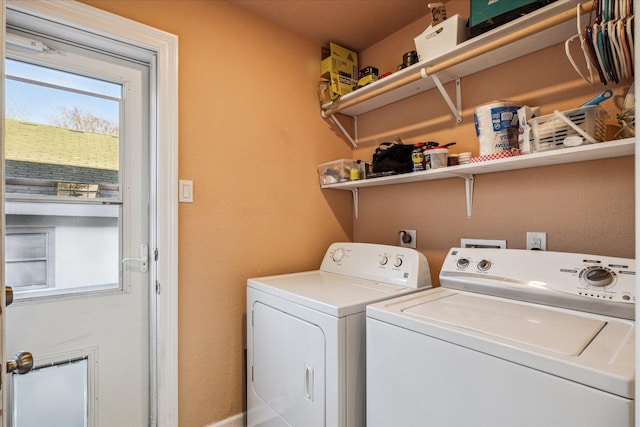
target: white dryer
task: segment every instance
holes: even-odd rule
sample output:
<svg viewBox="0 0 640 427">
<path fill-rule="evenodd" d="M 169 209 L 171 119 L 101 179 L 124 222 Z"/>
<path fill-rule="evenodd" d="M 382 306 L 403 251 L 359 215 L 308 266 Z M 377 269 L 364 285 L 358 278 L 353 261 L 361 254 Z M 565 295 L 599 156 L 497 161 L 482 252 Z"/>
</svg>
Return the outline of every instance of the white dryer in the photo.
<svg viewBox="0 0 640 427">
<path fill-rule="evenodd" d="M 441 287 L 371 305 L 367 309 L 367 426 L 580 426 L 630 426 L 634 425 L 635 350 L 635 260 L 590 255 L 502 249 L 454 249 L 449 250 L 440 274 Z"/>
<path fill-rule="evenodd" d="M 365 426 L 365 309 L 367 304 L 409 293 L 431 286 L 429 267 L 425 256 L 413 249 L 381 245 L 357 243 L 334 243 L 328 248 L 319 270 L 275 276 L 249 279 L 247 285 L 247 426 Z"/>
</svg>

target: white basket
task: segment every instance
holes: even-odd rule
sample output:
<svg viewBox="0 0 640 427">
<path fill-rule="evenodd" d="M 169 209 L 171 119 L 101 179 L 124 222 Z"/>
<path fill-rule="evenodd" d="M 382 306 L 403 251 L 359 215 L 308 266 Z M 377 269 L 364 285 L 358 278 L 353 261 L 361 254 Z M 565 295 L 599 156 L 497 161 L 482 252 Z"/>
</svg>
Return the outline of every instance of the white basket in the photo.
<svg viewBox="0 0 640 427">
<path fill-rule="evenodd" d="M 530 119 L 532 131 L 535 151 L 544 151 L 567 147 L 564 144 L 565 138 L 572 136 L 582 137 L 583 143 L 589 143 L 589 139 L 585 138 L 578 132 L 554 114 L 551 114 Z M 598 142 L 605 141 L 606 123 L 608 115 L 604 109 L 598 105 L 590 105 L 562 112 L 562 114 L 566 117 L 575 125 Z"/>
</svg>

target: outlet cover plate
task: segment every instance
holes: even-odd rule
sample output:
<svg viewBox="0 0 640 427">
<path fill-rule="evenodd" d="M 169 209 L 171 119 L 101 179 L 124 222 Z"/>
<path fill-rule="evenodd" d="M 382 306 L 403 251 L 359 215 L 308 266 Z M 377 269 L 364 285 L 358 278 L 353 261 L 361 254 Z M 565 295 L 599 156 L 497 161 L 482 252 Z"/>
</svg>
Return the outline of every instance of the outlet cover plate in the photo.
<svg viewBox="0 0 640 427">
<path fill-rule="evenodd" d="M 405 229 L 398 232 L 398 236 L 399 244 L 401 247 L 416 248 L 416 243 L 417 235 L 416 230 L 409 230 Z M 411 239 L 409 243 L 404 243 L 402 239 L 403 235 L 402 234 L 403 232 L 407 234 L 411 237 Z"/>
<path fill-rule="evenodd" d="M 461 238 L 461 248 L 489 248 L 506 249 L 507 245 L 506 240 L 495 240 L 479 239 Z"/>
<path fill-rule="evenodd" d="M 526 232 L 526 250 L 546 250 L 547 244 L 546 236 L 546 232 Z"/>
</svg>

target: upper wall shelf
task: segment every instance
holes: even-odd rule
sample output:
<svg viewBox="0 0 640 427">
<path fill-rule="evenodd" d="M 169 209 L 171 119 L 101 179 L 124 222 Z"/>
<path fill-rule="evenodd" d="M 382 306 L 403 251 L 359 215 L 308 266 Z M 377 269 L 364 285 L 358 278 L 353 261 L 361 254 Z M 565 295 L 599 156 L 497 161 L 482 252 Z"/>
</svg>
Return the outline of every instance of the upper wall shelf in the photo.
<svg viewBox="0 0 640 427">
<path fill-rule="evenodd" d="M 573 0 L 559 0 L 547 6 L 462 43 L 452 50 L 425 63 L 420 62 L 341 97 L 339 101 L 322 105 L 322 115 L 328 117 L 338 112 L 354 117 L 436 87 L 438 81 L 445 83 L 467 76 L 564 41 L 576 33 L 576 6 L 581 1 Z M 590 10 L 591 2 L 582 4 L 582 12 Z M 437 74 L 441 76 L 436 79 L 426 78 Z"/>
<path fill-rule="evenodd" d="M 500 172 L 539 167 L 618 157 L 631 156 L 635 154 L 635 138 L 626 139 L 586 145 L 581 146 L 534 153 L 482 162 L 411 173 L 325 185 L 320 188 L 344 190 L 349 190 L 353 192 L 355 216 L 358 217 L 358 188 L 417 182 L 450 178 L 464 178 L 467 203 L 467 216 L 471 217 L 474 175 Z"/>
</svg>

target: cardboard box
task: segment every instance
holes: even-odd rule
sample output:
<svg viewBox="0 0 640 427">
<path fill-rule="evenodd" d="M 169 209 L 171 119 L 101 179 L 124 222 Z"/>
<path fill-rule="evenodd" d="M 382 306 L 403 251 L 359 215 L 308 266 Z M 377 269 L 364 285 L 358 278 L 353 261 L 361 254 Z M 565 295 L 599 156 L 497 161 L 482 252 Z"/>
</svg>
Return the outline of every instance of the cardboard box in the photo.
<svg viewBox="0 0 640 427">
<path fill-rule="evenodd" d="M 420 62 L 426 62 L 452 50 L 459 44 L 467 40 L 469 36 L 467 25 L 467 20 L 460 15 L 456 14 L 437 25 L 428 27 L 423 33 L 413 39 L 418 53 Z"/>
<path fill-rule="evenodd" d="M 354 51 L 341 46 L 333 42 L 329 42 L 329 49 L 325 48 L 322 49 L 322 57 L 323 69 L 322 74 L 326 73 L 325 66 L 333 68 L 327 71 L 334 73 L 347 73 L 343 76 L 353 79 L 358 79 L 358 53 Z M 332 58 L 332 61 L 325 61 L 329 58 Z"/>
<path fill-rule="evenodd" d="M 352 92 L 356 88 L 358 81 L 331 72 L 329 83 L 329 90 L 331 95 L 331 99 L 335 99 L 339 96 L 344 95 Z"/>
<path fill-rule="evenodd" d="M 331 81 L 332 85 L 335 89 L 337 94 L 343 95 L 352 91 L 358 80 L 358 53 L 331 42 L 328 49 L 323 47 L 322 58 L 322 68 L 320 72 L 320 77 Z M 352 89 L 347 92 L 345 92 L 350 85 Z"/>
<path fill-rule="evenodd" d="M 341 58 L 334 56 L 330 56 L 322 61 L 321 77 L 326 79 L 330 79 L 330 74 L 338 74 L 344 77 L 353 79 L 357 79 L 358 73 L 357 68 L 357 64 Z"/>
</svg>

